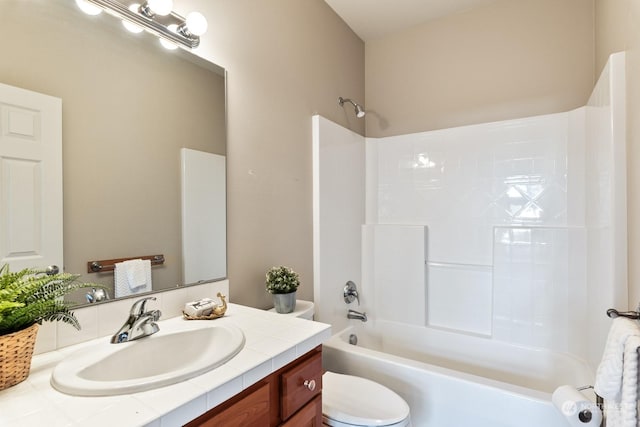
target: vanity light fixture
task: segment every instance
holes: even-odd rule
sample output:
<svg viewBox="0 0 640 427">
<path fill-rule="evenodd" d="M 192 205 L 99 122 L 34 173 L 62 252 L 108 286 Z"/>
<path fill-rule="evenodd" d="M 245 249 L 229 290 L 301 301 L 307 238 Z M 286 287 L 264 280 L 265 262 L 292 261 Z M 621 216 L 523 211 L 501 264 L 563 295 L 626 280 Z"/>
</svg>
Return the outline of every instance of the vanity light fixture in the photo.
<svg viewBox="0 0 640 427">
<path fill-rule="evenodd" d="M 173 0 L 148 0 L 142 4 L 137 4 L 132 1 L 104 0 L 76 0 L 77 5 L 86 13 L 95 14 L 95 10 L 104 10 L 108 13 L 122 20 L 128 31 L 139 32 L 143 29 L 159 37 L 163 45 L 169 49 L 174 49 L 178 46 L 183 46 L 190 49 L 196 48 L 200 42 L 200 36 L 207 31 L 207 22 L 204 16 L 198 12 L 191 12 L 185 18 L 172 11 L 173 5 Z"/>
</svg>

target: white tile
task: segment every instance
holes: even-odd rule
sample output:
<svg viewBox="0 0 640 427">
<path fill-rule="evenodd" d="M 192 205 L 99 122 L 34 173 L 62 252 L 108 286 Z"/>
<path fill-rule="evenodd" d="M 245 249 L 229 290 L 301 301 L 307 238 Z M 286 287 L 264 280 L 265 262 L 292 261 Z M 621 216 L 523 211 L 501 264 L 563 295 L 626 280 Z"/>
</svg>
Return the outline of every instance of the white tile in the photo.
<svg viewBox="0 0 640 427">
<path fill-rule="evenodd" d="M 162 300 L 160 303 L 160 308 L 162 312 L 162 318 L 169 318 L 181 315 L 185 303 L 189 302 L 188 292 L 187 288 L 180 288 L 170 292 L 166 292 L 162 293 Z"/>
<path fill-rule="evenodd" d="M 500 228 L 496 228 L 494 271 L 494 328 L 493 335 L 496 339 L 524 345 L 546 348 L 561 352 L 567 352 L 571 333 L 569 327 L 571 316 L 580 315 L 572 307 L 573 300 L 569 300 L 570 276 L 569 267 L 576 268 L 584 264 L 577 260 L 570 261 L 570 247 L 574 253 L 584 241 L 584 233 L 570 233 L 567 228 Z"/>
<path fill-rule="evenodd" d="M 49 407 L 49 403 L 41 394 L 34 392 L 34 390 L 27 382 L 23 382 L 10 388 L 0 392 L 0 398 L 3 403 L 3 409 L 0 413 L 0 425 L 5 425 L 10 426 L 20 418 L 28 416 L 40 411 L 40 408 Z M 23 399 L 23 393 L 29 393 L 29 399 Z"/>
<path fill-rule="evenodd" d="M 181 426 L 207 412 L 207 396 L 204 395 L 172 411 L 160 419 L 160 423 L 161 427 L 176 427 Z"/>
<path fill-rule="evenodd" d="M 263 378 L 271 374 L 272 370 L 272 361 L 268 360 L 251 369 L 247 371 L 243 374 L 243 388 L 247 388 Z"/>
<path fill-rule="evenodd" d="M 236 356 L 226 363 L 226 366 L 239 371 L 248 371 L 257 367 L 261 371 L 265 369 L 265 365 L 268 365 L 268 372 L 257 379 L 259 379 L 271 373 L 271 358 L 265 354 L 249 348 L 243 348 Z"/>
<path fill-rule="evenodd" d="M 296 352 L 298 356 L 301 356 L 305 354 L 314 349 L 318 345 L 317 341 L 313 338 L 310 338 L 306 340 L 301 342 L 296 345 Z"/>
<path fill-rule="evenodd" d="M 426 226 L 376 225 L 374 229 L 374 261 L 375 311 L 376 315 L 383 319 L 419 325 L 425 325 L 426 281 L 425 277 L 426 243 Z"/>
<path fill-rule="evenodd" d="M 295 358 L 295 350 L 291 346 L 291 341 L 269 336 L 259 335 L 252 335 L 250 339 L 248 336 L 245 345 L 247 347 L 268 355 L 272 357 L 278 356 L 287 357 L 287 352 L 293 351 Z M 280 354 L 284 352 L 284 355 Z"/>
<path fill-rule="evenodd" d="M 428 325 L 485 335 L 491 335 L 492 309 L 492 277 L 491 266 L 478 266 L 428 263 Z"/>
<path fill-rule="evenodd" d="M 57 343 L 57 327 L 56 322 L 43 322 L 39 327 L 37 335 L 36 342 L 34 350 L 34 355 L 52 351 L 56 349 Z"/>
<path fill-rule="evenodd" d="M 243 379 L 241 375 L 225 383 L 218 387 L 214 390 L 207 393 L 207 410 L 211 409 L 220 404 L 239 393 L 243 390 Z"/>
<path fill-rule="evenodd" d="M 224 384 L 239 379 L 241 385 L 242 372 L 237 369 L 228 366 L 228 364 L 224 364 L 224 365 L 205 373 L 191 379 L 188 381 L 204 389 L 208 389 L 217 384 Z"/>
<path fill-rule="evenodd" d="M 95 305 L 98 313 L 98 336 L 110 336 L 116 333 L 129 317 L 131 307 L 138 298 L 133 298 L 127 299 L 113 301 L 106 304 Z M 154 308 L 153 304 L 157 301 L 148 301 L 149 308 Z"/>
<path fill-rule="evenodd" d="M 429 223 L 428 253 L 430 262 L 482 265 L 490 265 L 492 261 L 492 251 L 493 225 L 467 220 L 465 221 L 438 221 Z"/>
<path fill-rule="evenodd" d="M 97 310 L 92 306 L 88 307 L 75 310 L 74 313 L 80 324 L 81 330 L 79 331 L 70 325 L 60 322 L 56 322 L 57 328 L 57 348 L 64 347 L 98 338 L 98 319 Z"/>
<path fill-rule="evenodd" d="M 138 393 L 132 395 L 146 406 L 152 409 L 158 416 L 163 416 L 169 414 L 167 409 L 177 405 L 181 406 L 202 397 L 206 395 L 207 389 L 196 383 L 189 381 L 184 381 L 172 385 L 169 387 L 161 387 Z"/>
</svg>

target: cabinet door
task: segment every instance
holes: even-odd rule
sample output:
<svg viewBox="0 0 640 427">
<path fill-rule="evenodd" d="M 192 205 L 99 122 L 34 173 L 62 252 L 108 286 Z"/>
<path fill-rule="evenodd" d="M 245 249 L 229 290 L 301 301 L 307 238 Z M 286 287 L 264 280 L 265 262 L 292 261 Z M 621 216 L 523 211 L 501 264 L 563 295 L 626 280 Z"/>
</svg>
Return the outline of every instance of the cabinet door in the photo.
<svg viewBox="0 0 640 427">
<path fill-rule="evenodd" d="M 202 421 L 198 419 L 188 424 L 189 427 L 269 427 L 269 417 L 270 401 L 269 384 L 264 385 L 226 409 L 214 416 L 206 420 Z"/>
<path fill-rule="evenodd" d="M 322 407 L 321 396 L 318 396 L 310 402 L 286 422 L 280 425 L 282 427 L 322 427 Z"/>
</svg>

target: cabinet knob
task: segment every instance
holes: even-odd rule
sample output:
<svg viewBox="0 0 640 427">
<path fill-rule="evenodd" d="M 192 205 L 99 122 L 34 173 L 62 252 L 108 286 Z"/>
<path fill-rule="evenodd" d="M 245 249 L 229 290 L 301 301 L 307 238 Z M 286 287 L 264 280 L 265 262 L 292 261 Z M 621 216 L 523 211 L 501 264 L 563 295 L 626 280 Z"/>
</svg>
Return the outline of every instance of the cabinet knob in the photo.
<svg viewBox="0 0 640 427">
<path fill-rule="evenodd" d="M 316 384 L 315 380 L 311 379 L 313 380 L 305 380 L 303 384 L 305 387 L 311 391 L 314 391 L 316 387 Z"/>
</svg>

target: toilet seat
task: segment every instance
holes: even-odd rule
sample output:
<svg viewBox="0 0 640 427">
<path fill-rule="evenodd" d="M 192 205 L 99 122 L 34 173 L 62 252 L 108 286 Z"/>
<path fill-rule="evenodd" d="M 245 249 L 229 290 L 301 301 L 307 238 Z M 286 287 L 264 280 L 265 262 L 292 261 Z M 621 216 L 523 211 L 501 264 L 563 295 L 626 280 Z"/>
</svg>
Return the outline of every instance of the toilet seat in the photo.
<svg viewBox="0 0 640 427">
<path fill-rule="evenodd" d="M 393 391 L 382 385 L 367 379 L 350 375 L 344 375 L 326 371 L 322 378 L 323 384 L 322 410 L 324 423 L 329 426 L 336 427 L 360 426 L 375 427 L 403 427 L 409 425 L 409 418 L 410 412 L 409 407 L 403 399 Z"/>
</svg>

